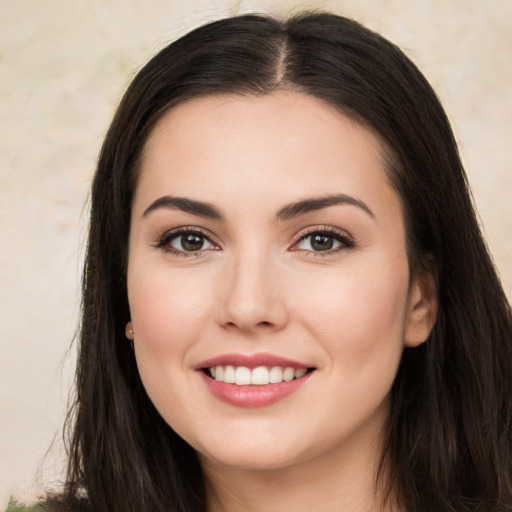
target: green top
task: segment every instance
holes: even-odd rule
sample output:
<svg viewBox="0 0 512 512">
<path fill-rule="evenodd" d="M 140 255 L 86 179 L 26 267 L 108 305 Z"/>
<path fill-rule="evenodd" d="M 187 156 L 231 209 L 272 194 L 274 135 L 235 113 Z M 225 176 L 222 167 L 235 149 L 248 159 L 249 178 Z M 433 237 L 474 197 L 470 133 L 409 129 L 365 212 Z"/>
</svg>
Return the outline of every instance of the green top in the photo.
<svg viewBox="0 0 512 512">
<path fill-rule="evenodd" d="M 92 512 L 88 500 L 84 498 L 77 499 L 68 504 L 61 503 L 59 499 L 51 499 L 48 501 L 43 500 L 38 503 L 28 506 L 21 504 L 11 497 L 9 503 L 5 512 L 51 512 L 57 510 L 61 511 L 86 512 Z"/>
<path fill-rule="evenodd" d="M 11 500 L 8 505 L 6 512 L 44 512 L 47 510 L 44 504 L 36 504 L 32 506 L 28 507 L 26 507 Z"/>
</svg>

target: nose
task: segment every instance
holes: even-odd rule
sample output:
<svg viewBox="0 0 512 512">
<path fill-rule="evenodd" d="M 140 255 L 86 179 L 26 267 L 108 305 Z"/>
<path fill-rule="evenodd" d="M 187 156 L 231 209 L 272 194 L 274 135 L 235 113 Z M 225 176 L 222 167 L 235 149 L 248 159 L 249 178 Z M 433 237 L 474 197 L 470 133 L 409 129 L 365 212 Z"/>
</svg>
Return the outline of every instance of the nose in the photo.
<svg viewBox="0 0 512 512">
<path fill-rule="evenodd" d="M 226 267 L 223 272 L 220 295 L 218 305 L 217 321 L 223 328 L 237 330 L 246 333 L 269 332 L 282 329 L 288 321 L 288 310 L 286 306 L 286 292 L 275 265 L 268 256 L 254 254 L 236 257 L 226 263 Z"/>
</svg>

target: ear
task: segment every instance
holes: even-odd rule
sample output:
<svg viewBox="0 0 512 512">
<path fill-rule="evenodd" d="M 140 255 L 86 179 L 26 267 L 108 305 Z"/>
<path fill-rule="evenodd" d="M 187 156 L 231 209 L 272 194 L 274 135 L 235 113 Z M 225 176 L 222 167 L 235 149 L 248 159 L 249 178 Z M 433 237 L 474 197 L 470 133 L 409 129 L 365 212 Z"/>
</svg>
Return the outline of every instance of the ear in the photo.
<svg viewBox="0 0 512 512">
<path fill-rule="evenodd" d="M 134 335 L 133 326 L 131 321 L 129 321 L 126 325 L 125 330 L 125 334 L 128 340 L 133 341 L 134 339 Z"/>
<path fill-rule="evenodd" d="M 409 292 L 409 302 L 405 328 L 404 345 L 407 347 L 416 347 L 426 341 L 436 321 L 438 308 L 437 287 L 437 282 L 435 274 L 435 265 L 432 259 L 426 262 L 422 268 L 418 271 L 411 284 Z"/>
</svg>

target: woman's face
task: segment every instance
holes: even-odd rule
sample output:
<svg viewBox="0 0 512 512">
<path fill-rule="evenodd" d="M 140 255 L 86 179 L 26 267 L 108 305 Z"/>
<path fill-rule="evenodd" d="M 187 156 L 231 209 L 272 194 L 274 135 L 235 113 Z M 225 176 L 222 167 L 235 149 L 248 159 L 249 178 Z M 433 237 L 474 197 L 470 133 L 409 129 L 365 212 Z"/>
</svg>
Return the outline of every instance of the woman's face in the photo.
<svg viewBox="0 0 512 512">
<path fill-rule="evenodd" d="M 382 146 L 370 132 L 313 97 L 293 92 L 280 92 L 258 97 L 213 96 L 190 100 L 171 110 L 154 129 L 146 146 L 132 212 L 128 272 L 128 291 L 137 364 L 147 393 L 166 422 L 197 450 L 204 464 L 244 468 L 280 468 L 327 457 L 349 457 L 375 449 L 389 411 L 389 395 L 404 345 L 413 345 L 427 334 L 425 297 L 419 284 L 410 282 L 400 201 L 385 176 Z"/>
</svg>

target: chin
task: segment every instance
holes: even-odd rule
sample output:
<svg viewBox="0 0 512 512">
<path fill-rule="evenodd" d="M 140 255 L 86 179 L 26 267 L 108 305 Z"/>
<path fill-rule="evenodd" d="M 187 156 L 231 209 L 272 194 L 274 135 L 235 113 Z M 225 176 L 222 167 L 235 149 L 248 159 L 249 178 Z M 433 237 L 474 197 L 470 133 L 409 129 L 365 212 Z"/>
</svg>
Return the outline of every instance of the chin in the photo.
<svg viewBox="0 0 512 512">
<path fill-rule="evenodd" d="M 238 448 L 222 451 L 222 453 L 198 453 L 200 459 L 202 463 L 210 466 L 219 466 L 228 467 L 234 470 L 255 471 L 268 471 L 284 469 L 300 462 L 302 459 L 298 453 L 278 452 L 264 449 L 260 446 L 259 448 L 250 449 Z"/>
<path fill-rule="evenodd" d="M 196 451 L 201 461 L 209 465 L 221 466 L 249 470 L 271 470 L 284 468 L 299 462 L 307 457 L 308 448 L 302 445 L 301 440 L 302 436 L 297 436 L 281 427 L 270 430 L 246 428 L 235 433 L 218 432 L 210 431 L 212 437 L 206 438 L 186 439 Z"/>
</svg>

